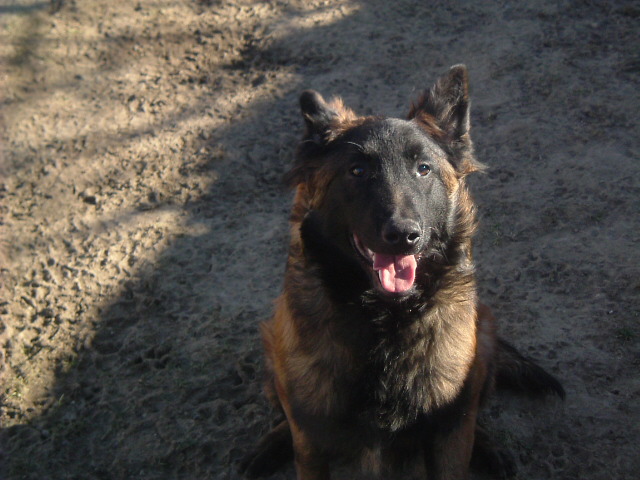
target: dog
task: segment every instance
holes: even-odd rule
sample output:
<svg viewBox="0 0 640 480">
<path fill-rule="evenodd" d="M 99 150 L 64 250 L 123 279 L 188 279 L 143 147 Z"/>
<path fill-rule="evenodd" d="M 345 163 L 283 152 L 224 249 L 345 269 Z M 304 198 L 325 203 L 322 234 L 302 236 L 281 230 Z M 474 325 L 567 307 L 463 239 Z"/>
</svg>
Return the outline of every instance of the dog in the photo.
<svg viewBox="0 0 640 480">
<path fill-rule="evenodd" d="M 476 229 L 476 209 L 466 183 L 467 176 L 484 168 L 475 157 L 470 134 L 468 75 L 465 65 L 454 66 L 412 105 L 406 119 L 358 116 L 338 98 L 328 102 L 315 91 L 304 91 L 299 99 L 306 130 L 286 179 L 296 190 L 291 216 L 291 236 L 283 292 L 277 300 L 273 318 L 261 326 L 266 356 L 267 394 L 284 414 L 284 419 L 262 439 L 256 451 L 241 466 L 249 478 L 269 474 L 293 456 L 298 480 L 329 480 L 332 467 L 349 461 L 383 478 L 417 458 L 429 480 L 465 479 L 472 462 L 504 478 L 513 474 L 513 464 L 503 452 L 494 449 L 485 431 L 477 423 L 478 410 L 496 384 L 531 394 L 555 394 L 564 398 L 564 389 L 556 379 L 496 335 L 494 318 L 488 306 L 479 302 L 472 253 L 472 238 Z"/>
</svg>

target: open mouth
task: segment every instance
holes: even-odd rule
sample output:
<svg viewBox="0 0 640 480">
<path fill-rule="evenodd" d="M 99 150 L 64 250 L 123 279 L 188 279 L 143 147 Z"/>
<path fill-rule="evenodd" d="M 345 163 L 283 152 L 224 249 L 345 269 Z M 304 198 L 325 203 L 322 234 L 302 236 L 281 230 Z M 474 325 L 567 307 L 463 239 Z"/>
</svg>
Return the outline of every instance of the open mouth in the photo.
<svg viewBox="0 0 640 480">
<path fill-rule="evenodd" d="M 358 237 L 354 234 L 353 239 L 354 248 L 363 259 L 377 274 L 381 286 L 386 292 L 398 294 L 408 292 L 413 286 L 415 281 L 417 265 L 417 255 L 396 255 L 377 253 L 371 250 L 364 245 Z"/>
</svg>

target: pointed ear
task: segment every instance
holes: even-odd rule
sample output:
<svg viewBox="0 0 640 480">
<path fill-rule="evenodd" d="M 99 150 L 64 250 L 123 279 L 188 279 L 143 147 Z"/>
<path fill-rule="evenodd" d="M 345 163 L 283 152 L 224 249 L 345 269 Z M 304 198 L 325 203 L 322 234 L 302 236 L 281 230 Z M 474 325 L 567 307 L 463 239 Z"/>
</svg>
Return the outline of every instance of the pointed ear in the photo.
<svg viewBox="0 0 640 480">
<path fill-rule="evenodd" d="M 300 99 L 301 112 L 305 121 L 306 130 L 305 131 L 304 140 L 311 140 L 319 145 L 323 145 L 333 140 L 343 132 L 354 124 L 358 117 L 352 110 L 346 107 L 340 98 L 333 98 L 327 103 L 318 92 L 311 90 L 307 90 L 302 93 Z"/>
<path fill-rule="evenodd" d="M 465 65 L 457 65 L 450 68 L 448 73 L 440 78 L 430 90 L 424 92 L 417 102 L 412 105 L 408 118 L 417 120 L 431 129 L 436 128 L 444 141 L 454 141 L 468 133 L 470 127 L 469 118 L 468 74 Z"/>
<path fill-rule="evenodd" d="M 407 119 L 414 119 L 439 143 L 449 152 L 455 156 L 461 157 L 471 153 L 472 143 L 469 135 L 470 125 L 470 106 L 468 90 L 468 74 L 465 65 L 456 65 L 450 68 L 449 72 L 440 78 L 431 89 L 425 92 L 411 108 Z"/>
<path fill-rule="evenodd" d="M 305 90 L 300 97 L 300 107 L 305 123 L 306 128 L 304 138 L 308 140 L 310 139 L 319 144 L 324 143 L 332 124 L 338 116 L 338 112 L 328 104 L 320 94 L 313 90 Z"/>
<path fill-rule="evenodd" d="M 286 184 L 293 187 L 301 183 L 308 183 L 311 178 L 320 165 L 321 157 L 324 148 L 329 142 L 332 127 L 338 119 L 338 112 L 317 92 L 313 90 L 305 90 L 301 95 L 299 100 L 301 112 L 305 123 L 305 129 L 302 141 L 298 145 L 293 166 L 285 175 L 283 179 Z"/>
<path fill-rule="evenodd" d="M 293 166 L 284 179 L 287 184 L 294 186 L 300 183 L 307 183 L 324 162 L 325 158 L 326 148 L 344 132 L 362 120 L 353 111 L 345 106 L 340 98 L 333 98 L 328 102 L 317 92 L 310 89 L 301 93 L 300 102 L 301 112 L 305 122 L 305 132 L 296 152 L 296 158 Z"/>
</svg>

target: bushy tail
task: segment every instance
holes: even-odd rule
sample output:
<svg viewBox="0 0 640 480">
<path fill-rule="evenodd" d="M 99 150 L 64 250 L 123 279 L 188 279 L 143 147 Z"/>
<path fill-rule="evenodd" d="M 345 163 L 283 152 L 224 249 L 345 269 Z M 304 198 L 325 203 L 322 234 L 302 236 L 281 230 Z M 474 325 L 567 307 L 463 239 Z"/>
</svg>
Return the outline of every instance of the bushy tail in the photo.
<svg viewBox="0 0 640 480">
<path fill-rule="evenodd" d="M 294 456 L 292 439 L 288 422 L 283 420 L 262 438 L 253 452 L 246 457 L 240 464 L 240 471 L 248 478 L 253 479 L 268 476 L 274 473 L 278 470 L 286 463 L 292 460 Z"/>
<path fill-rule="evenodd" d="M 565 397 L 565 391 L 559 381 L 532 360 L 522 355 L 511 345 L 499 337 L 498 342 L 496 356 L 496 388 L 501 389 L 508 389 L 518 393 L 522 393 L 531 396 L 542 396 L 552 394 L 558 395 L 563 400 Z"/>
</svg>

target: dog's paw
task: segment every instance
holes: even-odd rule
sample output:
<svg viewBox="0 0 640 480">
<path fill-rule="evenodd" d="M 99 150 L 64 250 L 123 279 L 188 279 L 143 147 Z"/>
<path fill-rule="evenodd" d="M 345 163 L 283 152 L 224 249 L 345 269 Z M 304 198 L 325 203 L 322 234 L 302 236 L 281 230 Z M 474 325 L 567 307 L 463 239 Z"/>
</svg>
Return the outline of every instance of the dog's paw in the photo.
<svg viewBox="0 0 640 480">
<path fill-rule="evenodd" d="M 471 466 L 473 470 L 479 473 L 484 474 L 492 478 L 504 480 L 514 478 L 517 472 L 516 462 L 511 453 L 505 450 L 499 449 L 485 450 L 481 454 L 477 454 L 474 450 Z"/>
<path fill-rule="evenodd" d="M 516 462 L 512 455 L 508 450 L 498 447 L 492 440 L 489 432 L 480 425 L 476 426 L 476 433 L 471 462 L 471 468 L 477 472 L 498 479 L 509 479 L 515 477 L 517 471 Z"/>
<path fill-rule="evenodd" d="M 289 429 L 288 423 L 284 420 L 262 438 L 255 450 L 242 459 L 239 465 L 239 471 L 247 478 L 251 479 L 265 477 L 273 474 L 289 461 L 293 459 L 293 451 L 291 435 Z"/>
</svg>

